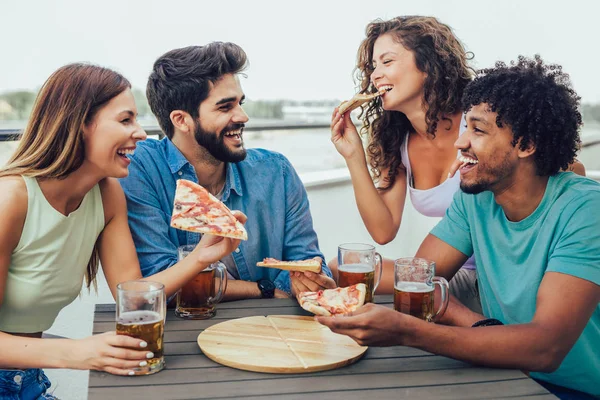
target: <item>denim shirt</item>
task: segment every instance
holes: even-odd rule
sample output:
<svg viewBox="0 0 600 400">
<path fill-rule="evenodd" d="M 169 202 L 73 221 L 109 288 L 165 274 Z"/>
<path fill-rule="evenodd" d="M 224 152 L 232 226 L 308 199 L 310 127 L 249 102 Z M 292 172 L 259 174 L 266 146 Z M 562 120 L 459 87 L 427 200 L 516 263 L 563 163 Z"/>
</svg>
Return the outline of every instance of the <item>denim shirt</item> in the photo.
<svg viewBox="0 0 600 400">
<path fill-rule="evenodd" d="M 230 209 L 243 211 L 249 217 L 245 225 L 249 237 L 232 254 L 241 279 L 247 281 L 266 279 L 273 281 L 278 289 L 291 294 L 289 271 L 259 267 L 255 264 L 267 256 L 283 260 L 301 260 L 318 256 L 323 258 L 313 226 L 307 195 L 304 186 L 289 161 L 281 154 L 262 149 L 248 149 L 246 158 L 242 162 L 226 164 L 226 179 L 222 200 Z M 188 244 L 198 244 L 201 234 L 170 228 L 177 179 L 184 179 L 198 183 L 194 168 L 173 143 L 168 138 L 159 141 L 152 138 L 138 144 L 129 167 L 129 176 L 120 180 L 127 199 L 129 225 L 137 251 L 143 276 L 149 276 L 170 267 L 178 261 L 177 247 Z M 323 271 L 331 278 L 331 272 L 323 262 Z"/>
</svg>

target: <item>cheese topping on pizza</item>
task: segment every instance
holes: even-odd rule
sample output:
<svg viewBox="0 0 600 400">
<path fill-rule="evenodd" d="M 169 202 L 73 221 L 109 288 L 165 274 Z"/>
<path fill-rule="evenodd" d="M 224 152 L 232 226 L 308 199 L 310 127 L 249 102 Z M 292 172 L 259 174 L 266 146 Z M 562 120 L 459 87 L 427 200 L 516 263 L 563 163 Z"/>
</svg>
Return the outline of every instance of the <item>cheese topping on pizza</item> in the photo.
<svg viewBox="0 0 600 400">
<path fill-rule="evenodd" d="M 344 314 L 355 310 L 364 304 L 366 293 L 366 286 L 363 282 L 348 287 L 322 290 L 315 292 L 303 292 L 298 295 L 298 300 L 302 308 L 315 314 L 329 316 L 339 314 Z"/>
<path fill-rule="evenodd" d="M 179 229 L 202 233 L 207 233 L 220 236 L 231 237 L 246 240 L 247 234 L 243 224 L 240 223 L 225 205 L 201 186 L 190 181 L 179 179 L 177 183 L 173 212 L 171 220 L 171 226 Z"/>
</svg>

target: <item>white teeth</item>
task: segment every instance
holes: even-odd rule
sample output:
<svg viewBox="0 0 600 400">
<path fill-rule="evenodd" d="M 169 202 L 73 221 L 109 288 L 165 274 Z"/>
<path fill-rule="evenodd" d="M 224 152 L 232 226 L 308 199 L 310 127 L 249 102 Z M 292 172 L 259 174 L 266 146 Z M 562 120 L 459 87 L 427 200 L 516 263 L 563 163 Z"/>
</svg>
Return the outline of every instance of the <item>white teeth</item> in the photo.
<svg viewBox="0 0 600 400">
<path fill-rule="evenodd" d="M 134 150 L 132 149 L 121 149 L 117 150 L 117 153 L 121 155 L 132 155 L 134 154 Z"/>
<path fill-rule="evenodd" d="M 391 85 L 384 85 L 380 87 L 379 86 L 379 91 L 384 90 L 384 91 L 388 91 L 392 90 L 393 86 Z"/>
<path fill-rule="evenodd" d="M 225 134 L 225 136 L 237 136 L 235 135 L 240 136 L 241 134 L 241 130 L 237 130 L 239 131 L 232 131 Z"/>
<path fill-rule="evenodd" d="M 477 160 L 463 156 L 459 156 L 458 158 L 461 162 L 465 163 L 478 164 L 478 160 Z"/>
</svg>

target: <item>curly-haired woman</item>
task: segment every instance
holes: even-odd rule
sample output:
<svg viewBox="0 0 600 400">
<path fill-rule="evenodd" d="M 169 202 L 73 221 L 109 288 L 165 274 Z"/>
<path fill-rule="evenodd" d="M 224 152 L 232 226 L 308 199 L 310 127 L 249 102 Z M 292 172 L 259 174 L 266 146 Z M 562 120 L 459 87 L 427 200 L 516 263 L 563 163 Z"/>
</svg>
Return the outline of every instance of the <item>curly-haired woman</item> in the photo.
<svg viewBox="0 0 600 400">
<path fill-rule="evenodd" d="M 468 63 L 470 56 L 450 28 L 433 17 L 415 16 L 400 16 L 387 21 L 377 20 L 367 25 L 366 36 L 358 51 L 357 70 L 361 93 L 373 93 L 385 87 L 392 89 L 375 100 L 362 106 L 360 116 L 363 123 L 361 133 L 368 135 L 367 160 L 361 139 L 348 113 L 341 115 L 335 109 L 331 125 L 333 143 L 348 165 L 360 214 L 372 238 L 379 244 L 386 244 L 394 239 L 400 227 L 407 191 L 415 209 L 425 216 L 442 217 L 459 187 L 460 179 L 458 173 L 449 179 L 450 168 L 458 156 L 454 144 L 465 128 L 461 99 L 464 89 L 475 73 Z M 481 312 L 474 259 L 470 258 L 450 282 L 451 292 L 464 304 L 475 311 Z M 377 293 L 393 293 L 393 262 L 385 259 L 382 279 Z"/>
</svg>

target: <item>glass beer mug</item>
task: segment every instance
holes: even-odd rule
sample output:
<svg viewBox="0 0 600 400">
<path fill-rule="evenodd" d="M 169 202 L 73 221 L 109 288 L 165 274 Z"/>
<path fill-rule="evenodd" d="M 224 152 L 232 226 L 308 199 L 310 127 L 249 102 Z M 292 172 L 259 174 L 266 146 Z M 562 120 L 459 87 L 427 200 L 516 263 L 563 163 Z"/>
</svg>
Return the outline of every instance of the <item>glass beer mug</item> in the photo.
<svg viewBox="0 0 600 400">
<path fill-rule="evenodd" d="M 411 315 L 429 322 L 433 321 L 438 315 L 442 316 L 447 307 L 449 299 L 448 291 L 449 287 L 446 278 L 435 276 L 435 262 L 420 258 L 401 258 L 395 260 L 394 269 L 394 309 L 400 312 Z M 437 310 L 434 309 L 434 287 L 437 283 L 441 289 L 441 304 Z"/>
<path fill-rule="evenodd" d="M 358 243 L 347 243 L 338 246 L 338 287 L 345 287 L 360 283 L 364 283 L 367 288 L 365 299 L 365 303 L 373 302 L 373 295 L 381 279 L 382 273 L 382 260 L 381 255 L 375 251 L 375 247 L 371 245 Z M 376 268 L 378 272 L 376 280 L 375 274 Z"/>
<path fill-rule="evenodd" d="M 176 296 L 176 304 L 175 315 L 181 318 L 188 319 L 207 319 L 216 316 L 216 304 L 221 301 L 227 285 L 227 270 L 223 263 L 218 262 L 211 265 L 204 270 L 200 272 L 190 281 L 180 289 Z M 179 260 L 184 259 L 188 254 L 194 250 L 195 245 L 187 245 L 178 247 Z"/>
<path fill-rule="evenodd" d="M 152 352 L 154 356 L 147 360 L 147 365 L 133 368 L 134 375 L 149 375 L 161 371 L 165 365 L 163 351 L 163 340 L 166 311 L 166 301 L 164 289 L 164 285 L 160 283 L 140 280 L 134 280 L 121 283 L 117 285 L 116 313 L 116 333 L 141 339 L 147 343 L 147 350 Z"/>
</svg>

